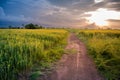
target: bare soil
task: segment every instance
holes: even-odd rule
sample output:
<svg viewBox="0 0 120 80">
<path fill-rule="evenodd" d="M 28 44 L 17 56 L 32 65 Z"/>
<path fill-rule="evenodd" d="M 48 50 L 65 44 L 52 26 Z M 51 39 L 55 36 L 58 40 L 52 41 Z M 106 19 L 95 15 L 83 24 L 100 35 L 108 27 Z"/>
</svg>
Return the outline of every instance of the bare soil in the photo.
<svg viewBox="0 0 120 80">
<path fill-rule="evenodd" d="M 69 38 L 68 39 L 68 44 L 65 49 L 65 50 L 69 51 L 69 53 L 69 54 L 65 54 L 57 64 L 55 68 L 51 73 L 42 77 L 43 78 L 38 80 L 104 80 L 100 75 L 97 70 L 95 65 L 93 61 L 89 56 L 87 53 L 86 47 L 83 42 L 80 41 L 74 34 L 70 34 Z M 75 50 L 75 53 L 72 53 L 71 49 L 72 50 Z M 71 52 L 70 54 L 70 52 L 70 50 Z"/>
</svg>

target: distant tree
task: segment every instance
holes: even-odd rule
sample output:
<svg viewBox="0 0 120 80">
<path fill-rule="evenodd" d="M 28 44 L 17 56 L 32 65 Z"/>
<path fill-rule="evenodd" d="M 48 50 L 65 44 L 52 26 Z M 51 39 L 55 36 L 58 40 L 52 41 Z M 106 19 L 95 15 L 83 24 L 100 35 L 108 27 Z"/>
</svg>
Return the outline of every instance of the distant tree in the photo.
<svg viewBox="0 0 120 80">
<path fill-rule="evenodd" d="M 43 27 L 41 27 L 37 24 L 35 24 L 35 28 L 37 29 L 41 29 Z"/>
<path fill-rule="evenodd" d="M 25 29 L 42 29 L 44 27 L 42 26 L 38 26 L 40 25 L 29 23 L 31 24 L 27 24 L 23 27 L 25 27 Z"/>
<path fill-rule="evenodd" d="M 20 29 L 20 27 L 15 27 L 18 29 Z"/>
<path fill-rule="evenodd" d="M 41 30 L 42 28 L 44 27 L 40 25 L 41 26 L 39 26 Z"/>
<path fill-rule="evenodd" d="M 12 29 L 12 26 L 10 25 L 7 27 L 10 29 Z"/>
<path fill-rule="evenodd" d="M 25 27 L 27 29 L 35 29 L 35 25 L 31 23 L 30 24 L 26 24 Z"/>
<path fill-rule="evenodd" d="M 35 24 L 36 27 L 38 27 L 38 24 Z"/>
</svg>

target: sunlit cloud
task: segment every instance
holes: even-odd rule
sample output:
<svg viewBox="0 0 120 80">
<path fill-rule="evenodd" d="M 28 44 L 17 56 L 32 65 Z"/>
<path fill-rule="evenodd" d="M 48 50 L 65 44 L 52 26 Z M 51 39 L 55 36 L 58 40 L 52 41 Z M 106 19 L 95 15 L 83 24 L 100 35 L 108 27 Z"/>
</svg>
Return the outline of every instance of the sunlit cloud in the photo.
<svg viewBox="0 0 120 80">
<path fill-rule="evenodd" d="M 95 3 L 99 3 L 105 1 L 103 0 L 94 0 Z"/>
<path fill-rule="evenodd" d="M 98 26 L 109 26 L 108 20 L 110 19 L 119 20 L 120 20 L 120 12 L 116 11 L 109 10 L 102 8 L 100 8 L 95 11 L 89 12 L 85 12 L 85 14 L 90 14 L 91 16 L 85 18 L 87 19 L 89 23 L 94 23 Z"/>
</svg>

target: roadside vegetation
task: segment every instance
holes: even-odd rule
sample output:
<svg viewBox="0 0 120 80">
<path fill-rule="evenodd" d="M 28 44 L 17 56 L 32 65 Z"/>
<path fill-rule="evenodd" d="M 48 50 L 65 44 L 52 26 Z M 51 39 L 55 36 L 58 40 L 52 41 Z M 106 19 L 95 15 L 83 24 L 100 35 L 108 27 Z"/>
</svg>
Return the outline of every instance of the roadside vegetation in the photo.
<svg viewBox="0 0 120 80">
<path fill-rule="evenodd" d="M 88 49 L 88 53 L 92 56 L 96 64 L 98 69 L 102 75 L 107 79 L 105 80 L 119 80 L 120 78 L 120 30 L 77 30 L 72 32 L 76 32 L 76 33 L 79 38 L 80 39 L 85 43 Z"/>
<path fill-rule="evenodd" d="M 27 74 L 28 76 L 29 74 L 31 78 L 34 78 L 40 74 L 41 74 L 44 69 L 50 67 L 51 63 L 55 62 L 57 60 L 61 57 L 64 52 L 64 47 L 66 44 L 66 39 L 68 35 L 68 33 L 66 30 L 58 29 L 38 29 L 34 30 L 20 29 L 0 29 L 0 80 L 20 80 L 17 78 L 22 77 Z"/>
</svg>

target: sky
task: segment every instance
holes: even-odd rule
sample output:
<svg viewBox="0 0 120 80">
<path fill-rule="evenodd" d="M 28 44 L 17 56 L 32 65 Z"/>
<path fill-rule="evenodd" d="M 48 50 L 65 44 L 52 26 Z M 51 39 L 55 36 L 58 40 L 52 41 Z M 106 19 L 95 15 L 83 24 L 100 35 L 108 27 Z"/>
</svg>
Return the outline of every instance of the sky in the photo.
<svg viewBox="0 0 120 80">
<path fill-rule="evenodd" d="M 21 26 L 23 24 L 32 23 L 41 25 L 45 26 L 56 27 L 63 27 L 82 28 L 94 28 L 98 27 L 107 28 L 107 27 L 111 28 L 120 29 L 120 0 L 0 0 L 0 27 L 5 27 L 9 25 L 17 26 Z"/>
</svg>

